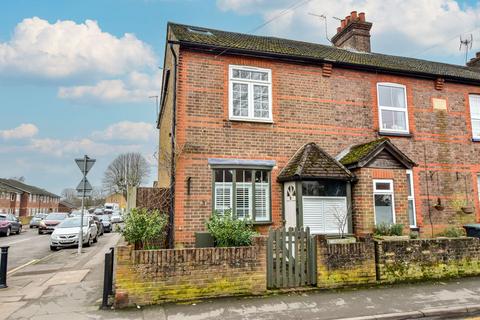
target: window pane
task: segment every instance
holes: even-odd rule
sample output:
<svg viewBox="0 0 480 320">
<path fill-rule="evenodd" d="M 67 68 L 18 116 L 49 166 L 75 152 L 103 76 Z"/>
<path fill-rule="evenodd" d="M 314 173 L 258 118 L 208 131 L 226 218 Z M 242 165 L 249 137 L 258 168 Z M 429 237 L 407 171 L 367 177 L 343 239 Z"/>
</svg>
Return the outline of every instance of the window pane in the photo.
<svg viewBox="0 0 480 320">
<path fill-rule="evenodd" d="M 393 129 L 400 130 L 406 130 L 406 125 L 405 112 L 401 111 L 394 111 L 394 125 Z"/>
<path fill-rule="evenodd" d="M 215 176 L 215 182 L 232 182 L 233 180 L 233 170 L 232 170 L 216 169 L 218 170 L 214 170 Z"/>
<path fill-rule="evenodd" d="M 384 190 L 388 191 L 391 190 L 391 184 L 388 182 L 376 182 L 375 185 L 375 189 L 378 190 Z"/>
<path fill-rule="evenodd" d="M 399 130 L 406 130 L 406 123 L 405 112 L 403 111 L 381 110 L 382 129 Z"/>
<path fill-rule="evenodd" d="M 251 74 L 251 79 L 253 80 L 268 81 L 268 73 L 266 72 L 252 71 Z"/>
<path fill-rule="evenodd" d="M 412 192 L 411 177 L 410 173 L 407 173 L 406 178 L 407 178 L 407 182 L 408 196 L 410 197 L 412 196 Z"/>
<path fill-rule="evenodd" d="M 408 200 L 408 208 L 409 222 L 411 226 L 415 225 L 414 208 L 414 203 L 413 199 L 409 199 L 411 200 Z"/>
<path fill-rule="evenodd" d="M 474 137 L 480 137 L 480 120 L 472 120 L 472 133 Z"/>
<path fill-rule="evenodd" d="M 342 197 L 346 196 L 346 183 L 339 181 L 303 181 L 302 184 L 302 192 L 303 196 L 325 196 Z"/>
<path fill-rule="evenodd" d="M 252 183 L 240 183 L 236 182 L 236 217 L 241 218 L 250 217 L 251 209 L 251 193 Z"/>
<path fill-rule="evenodd" d="M 261 182 L 263 183 L 255 183 L 255 201 L 256 217 L 256 221 L 269 221 L 269 206 L 270 202 L 269 198 L 270 194 L 269 187 L 269 183 Z"/>
<path fill-rule="evenodd" d="M 215 209 L 217 212 L 224 213 L 226 209 L 227 210 L 232 208 L 232 183 L 226 183 L 220 182 L 222 183 L 215 183 Z"/>
<path fill-rule="evenodd" d="M 252 182 L 252 171 L 250 170 L 236 170 L 236 182 Z"/>
<path fill-rule="evenodd" d="M 378 88 L 379 102 L 380 106 L 392 106 L 392 102 L 391 97 L 390 87 L 382 86 L 378 86 Z"/>
<path fill-rule="evenodd" d="M 471 117 L 473 118 L 480 119 L 480 95 L 470 95 L 469 98 L 470 103 L 470 107 Z"/>
<path fill-rule="evenodd" d="M 254 85 L 254 117 L 265 118 L 269 118 L 269 105 L 268 86 L 266 86 Z"/>
<path fill-rule="evenodd" d="M 405 100 L 404 89 L 402 88 L 395 87 L 391 87 L 392 103 L 391 107 L 404 108 L 405 108 Z"/>
<path fill-rule="evenodd" d="M 373 197 L 375 197 L 375 212 L 376 224 L 378 225 L 384 223 L 389 224 L 393 224 L 393 214 L 392 199 L 392 195 L 380 195 L 377 194 Z"/>
<path fill-rule="evenodd" d="M 233 83 L 233 115 L 235 116 L 248 117 L 248 84 Z"/>
</svg>

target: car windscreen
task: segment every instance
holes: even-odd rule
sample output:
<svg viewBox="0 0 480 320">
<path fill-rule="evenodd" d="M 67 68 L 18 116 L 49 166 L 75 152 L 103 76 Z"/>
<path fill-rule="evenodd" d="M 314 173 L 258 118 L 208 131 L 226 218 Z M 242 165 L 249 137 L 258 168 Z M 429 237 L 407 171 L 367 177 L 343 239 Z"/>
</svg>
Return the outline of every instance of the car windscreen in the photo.
<svg viewBox="0 0 480 320">
<path fill-rule="evenodd" d="M 79 227 L 80 223 L 80 219 L 66 219 L 57 226 L 57 228 L 66 228 Z M 83 226 L 88 226 L 88 219 L 84 219 L 83 224 Z"/>
<path fill-rule="evenodd" d="M 64 214 L 50 214 L 44 219 L 47 220 L 64 220 L 66 217 L 66 215 Z"/>
<path fill-rule="evenodd" d="M 110 216 L 108 215 L 101 215 L 100 218 L 101 219 L 104 221 L 110 221 Z"/>
<path fill-rule="evenodd" d="M 6 220 L 7 219 L 6 215 L 0 215 L 0 220 Z"/>
</svg>

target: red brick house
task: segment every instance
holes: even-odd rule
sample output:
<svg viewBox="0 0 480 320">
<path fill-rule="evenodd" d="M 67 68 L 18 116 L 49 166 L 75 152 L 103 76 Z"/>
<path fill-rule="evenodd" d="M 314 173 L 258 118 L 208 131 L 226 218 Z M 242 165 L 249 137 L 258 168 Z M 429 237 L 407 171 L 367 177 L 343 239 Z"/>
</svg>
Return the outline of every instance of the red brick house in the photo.
<svg viewBox="0 0 480 320">
<path fill-rule="evenodd" d="M 170 213 L 175 244 L 190 246 L 195 242 L 195 232 L 204 230 L 206 221 L 214 211 L 230 209 L 239 217 L 249 217 L 262 233 L 270 227 L 291 226 L 310 226 L 315 233 L 338 233 L 335 217 L 348 212 L 347 230 L 355 234 L 370 233 L 378 223 L 399 223 L 418 230 L 424 235 L 444 230 L 447 226 L 480 220 L 478 189 L 480 168 L 480 74 L 477 64 L 480 57 L 472 60 L 466 67 L 370 52 L 370 23 L 364 20 L 366 15 L 353 12 L 341 24 L 332 40 L 333 46 L 269 37 L 250 35 L 169 23 L 167 29 L 161 108 L 158 123 L 160 138 L 158 186 L 171 189 L 173 199 Z"/>
<path fill-rule="evenodd" d="M 19 205 L 22 192 L 20 190 L 16 189 L 4 184 L 0 183 L 0 213 L 8 213 L 15 214 L 17 217 L 19 214 Z"/>
<path fill-rule="evenodd" d="M 12 179 L 4 179 L 0 178 L 0 184 L 8 187 L 14 190 L 17 190 L 17 194 L 15 200 L 15 207 L 14 212 L 16 216 L 32 216 L 38 213 L 42 213 L 57 212 L 58 210 L 60 198 L 59 196 L 40 188 L 26 184 L 20 181 Z"/>
</svg>

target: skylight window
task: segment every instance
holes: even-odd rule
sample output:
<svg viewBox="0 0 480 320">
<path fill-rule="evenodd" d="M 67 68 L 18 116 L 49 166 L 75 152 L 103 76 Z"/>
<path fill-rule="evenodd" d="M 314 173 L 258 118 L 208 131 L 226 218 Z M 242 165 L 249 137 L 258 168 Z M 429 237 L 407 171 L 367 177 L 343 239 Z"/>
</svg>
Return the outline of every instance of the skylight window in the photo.
<svg viewBox="0 0 480 320">
<path fill-rule="evenodd" d="M 214 35 L 209 31 L 204 29 L 193 27 L 189 27 L 186 29 L 190 32 L 196 33 L 198 34 L 207 35 L 209 36 Z"/>
</svg>

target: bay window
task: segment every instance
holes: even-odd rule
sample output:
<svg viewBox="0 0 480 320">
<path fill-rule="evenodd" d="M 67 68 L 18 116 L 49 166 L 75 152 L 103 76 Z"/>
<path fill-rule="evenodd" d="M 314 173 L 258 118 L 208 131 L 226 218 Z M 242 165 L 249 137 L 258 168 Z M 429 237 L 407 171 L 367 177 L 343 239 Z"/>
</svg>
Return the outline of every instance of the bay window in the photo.
<svg viewBox="0 0 480 320">
<path fill-rule="evenodd" d="M 379 111 L 379 119 L 380 131 L 388 133 L 390 132 L 395 133 L 409 133 L 408 120 L 408 114 L 406 96 L 406 88 L 402 85 L 390 83 L 377 83 L 377 94 Z"/>
<path fill-rule="evenodd" d="M 373 180 L 374 188 L 374 195 L 375 225 L 384 224 L 390 225 L 395 223 L 395 212 L 394 203 L 393 184 L 392 180 Z"/>
<path fill-rule="evenodd" d="M 270 171 L 261 169 L 228 169 L 222 168 L 213 170 L 213 175 L 214 179 L 213 188 L 214 193 L 213 198 L 213 210 L 219 213 L 223 213 L 228 210 L 231 210 L 234 216 L 238 218 L 251 220 L 254 222 L 267 222 L 271 221 L 270 208 Z"/>
<path fill-rule="evenodd" d="M 471 120 L 472 133 L 473 139 L 480 140 L 480 95 L 476 95 L 471 94 L 469 97 L 470 112 Z"/>
<path fill-rule="evenodd" d="M 230 66 L 229 71 L 229 118 L 233 120 L 257 121 L 272 122 L 271 79 L 271 71 L 268 69 L 264 69 L 242 66 Z"/>
</svg>

